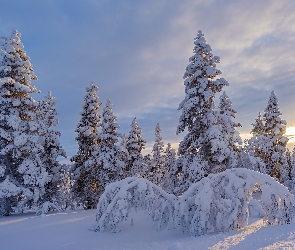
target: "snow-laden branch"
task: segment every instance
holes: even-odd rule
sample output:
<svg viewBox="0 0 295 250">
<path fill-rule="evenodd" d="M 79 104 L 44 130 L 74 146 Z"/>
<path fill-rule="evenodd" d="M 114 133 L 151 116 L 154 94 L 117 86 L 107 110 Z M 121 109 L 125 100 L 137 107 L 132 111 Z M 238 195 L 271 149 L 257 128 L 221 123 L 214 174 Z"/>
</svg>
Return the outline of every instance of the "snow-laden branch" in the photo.
<svg viewBox="0 0 295 250">
<path fill-rule="evenodd" d="M 146 179 L 133 177 L 128 177 L 128 178 L 109 184 L 100 198 L 97 208 L 97 213 L 96 218 L 97 224 L 96 231 L 102 231 L 107 228 L 113 232 L 117 232 L 117 225 L 128 218 L 131 208 L 135 208 L 137 210 L 146 210 L 153 220 L 157 222 L 157 226 L 158 230 L 165 228 L 173 228 L 173 223 L 175 203 L 177 199 L 174 195 L 168 194 L 159 187 Z"/>
<path fill-rule="evenodd" d="M 229 169 L 223 172 L 216 174 L 212 174 L 198 182 L 193 184 L 182 196 L 178 198 L 173 195 L 168 194 L 159 187 L 151 182 L 142 178 L 130 177 L 123 180 L 112 183 L 106 187 L 105 191 L 102 195 L 97 206 L 97 224 L 96 231 L 102 231 L 107 228 L 114 232 L 117 232 L 117 225 L 128 218 L 131 208 L 147 210 L 153 220 L 157 222 L 157 227 L 159 230 L 165 228 L 178 228 L 193 235 L 200 235 L 212 232 L 218 232 L 241 228 L 247 225 L 249 216 L 248 206 L 254 190 L 260 189 L 262 193 L 261 198 L 261 203 L 265 221 L 269 224 L 285 224 L 290 223 L 294 213 L 294 197 L 285 187 L 267 175 L 247 169 L 240 168 L 238 169 Z"/>
</svg>

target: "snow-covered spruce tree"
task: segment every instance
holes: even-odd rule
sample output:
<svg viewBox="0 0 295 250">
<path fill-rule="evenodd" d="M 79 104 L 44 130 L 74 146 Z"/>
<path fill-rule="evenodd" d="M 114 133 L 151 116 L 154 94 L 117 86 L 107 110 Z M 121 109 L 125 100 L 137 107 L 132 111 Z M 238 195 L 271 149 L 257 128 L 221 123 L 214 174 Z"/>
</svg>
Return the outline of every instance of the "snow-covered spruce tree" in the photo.
<svg viewBox="0 0 295 250">
<path fill-rule="evenodd" d="M 221 91 L 224 86 L 229 84 L 226 80 L 222 78 L 216 79 L 222 72 L 216 68 L 216 64 L 220 62 L 220 58 L 212 55 L 210 45 L 206 43 L 203 33 L 199 31 L 197 36 L 194 40 L 195 47 L 193 48 L 194 55 L 189 58 L 189 63 L 184 74 L 185 96 L 184 100 L 180 104 L 178 110 L 182 111 L 176 133 L 179 134 L 187 129 L 188 133 L 180 143 L 178 151 L 178 155 L 180 155 L 179 161 L 182 161 L 181 166 L 186 162 L 190 163 L 196 160 L 192 159 L 197 155 L 202 162 L 193 166 L 195 168 L 202 167 L 203 164 L 207 162 L 209 163 L 213 157 L 214 153 L 214 145 L 212 145 L 211 135 L 212 127 L 216 121 L 216 116 L 214 112 L 215 105 L 214 100 L 215 94 Z M 205 175 L 211 172 L 209 164 L 205 170 Z M 182 175 L 188 175 L 186 174 L 182 168 Z M 188 170 L 189 170 L 189 166 L 183 166 Z M 195 172 L 199 170 L 195 169 L 192 171 Z M 200 173 L 203 171 L 201 168 Z"/>
<path fill-rule="evenodd" d="M 79 122 L 75 131 L 78 133 L 76 140 L 78 143 L 78 150 L 77 154 L 72 157 L 70 161 L 74 162 L 71 171 L 73 174 L 74 181 L 73 191 L 77 202 L 84 204 L 86 203 L 93 204 L 89 206 L 92 207 L 95 205 L 97 198 L 93 198 L 93 196 L 97 197 L 96 196 L 98 184 L 95 175 L 93 177 L 92 166 L 86 166 L 85 163 L 90 157 L 97 150 L 99 142 L 98 135 L 98 129 L 100 125 L 101 116 L 99 113 L 100 108 L 102 103 L 101 103 L 97 94 L 99 88 L 92 83 L 86 89 L 86 94 L 84 98 L 84 103 L 82 108 L 81 117 Z"/>
<path fill-rule="evenodd" d="M 13 206 L 17 204 L 21 199 L 25 198 L 28 205 L 33 202 L 37 202 L 44 192 L 44 185 L 49 181 L 48 174 L 39 157 L 42 147 L 35 139 L 38 135 L 39 125 L 37 120 L 36 111 L 38 107 L 38 103 L 29 95 L 39 91 L 32 85 L 31 80 L 37 80 L 30 59 L 26 54 L 24 47 L 21 41 L 21 35 L 18 31 L 14 30 L 9 38 L 3 38 L 0 52 L 2 57 L 0 64 L 0 127 L 1 167 L 0 184 L 6 191 L 0 198 L 2 215 L 9 215 Z"/>
<path fill-rule="evenodd" d="M 295 146 L 294 146 L 292 151 L 291 158 L 291 178 L 295 183 Z"/>
<path fill-rule="evenodd" d="M 287 177 L 285 181 L 291 181 L 292 179 L 292 156 L 290 151 L 287 147 L 285 153 L 285 161 L 286 165 L 285 170 L 286 168 Z"/>
<path fill-rule="evenodd" d="M 70 166 L 66 164 L 62 164 L 59 168 L 59 174 L 54 178 L 58 178 L 53 182 L 51 182 L 53 186 L 54 187 L 49 187 L 50 191 L 53 190 L 52 195 L 53 196 L 48 198 L 50 199 L 43 199 L 44 203 L 43 201 L 36 212 L 36 215 L 42 215 L 46 214 L 50 211 L 62 211 L 66 210 L 75 209 L 77 205 L 75 200 L 73 196 L 72 188 L 74 183 L 74 181 L 72 177 L 72 173 L 69 171 L 70 167 Z M 46 192 L 45 195 L 46 197 Z"/>
<path fill-rule="evenodd" d="M 155 142 L 153 146 L 152 154 L 152 164 L 151 168 L 146 171 L 148 171 L 146 174 L 147 178 L 155 184 L 161 186 L 162 180 L 164 173 L 163 169 L 164 159 L 163 155 L 164 149 L 164 144 L 162 140 L 161 133 L 161 129 L 159 123 L 157 123 L 155 130 Z"/>
<path fill-rule="evenodd" d="M 263 147 L 265 146 L 264 142 L 265 142 L 264 124 L 262 118 L 260 111 L 257 119 L 255 119 L 255 122 L 251 124 L 253 127 L 251 131 L 252 137 L 252 138 L 246 141 L 247 145 L 246 146 L 248 153 L 256 157 L 258 157 L 265 161 L 265 150 Z"/>
<path fill-rule="evenodd" d="M 283 182 L 287 179 L 287 173 L 285 168 L 286 164 L 286 160 L 284 154 L 286 150 L 286 146 L 288 141 L 287 137 L 284 135 L 286 131 L 286 121 L 282 120 L 280 116 L 283 114 L 279 111 L 278 100 L 273 90 L 269 99 L 268 104 L 264 112 L 263 118 L 264 124 L 265 146 L 265 158 L 266 170 L 269 175 Z"/>
<path fill-rule="evenodd" d="M 72 177 L 72 173 L 69 171 L 69 167 L 65 164 L 64 163 L 61 167 L 60 171 L 59 178 L 57 181 L 57 189 L 58 191 L 56 196 L 55 196 L 57 204 L 59 209 L 64 210 L 70 209 L 74 209 L 76 205 L 73 196 L 72 188 L 73 188 L 74 181 Z"/>
<path fill-rule="evenodd" d="M 295 190 L 295 180 L 293 174 L 294 176 L 294 166 L 293 157 L 294 151 L 292 154 L 288 148 L 287 148 L 285 152 L 285 162 L 286 166 L 284 166 L 286 177 L 283 183 L 286 187 L 287 186 L 290 191 L 294 194 Z"/>
<path fill-rule="evenodd" d="M 253 127 L 251 131 L 252 136 L 249 140 L 245 140 L 245 145 L 244 150 L 245 151 L 240 153 L 239 161 L 241 166 L 263 173 L 267 174 L 267 172 L 265 166 L 265 157 L 266 159 L 265 153 L 266 149 L 265 148 L 265 140 L 266 140 L 264 132 L 264 125 L 260 111 L 258 117 L 253 124 L 251 124 Z"/>
<path fill-rule="evenodd" d="M 134 118 L 131 125 L 131 129 L 128 136 L 126 143 L 126 147 L 128 154 L 128 158 L 126 166 L 126 175 L 124 176 L 142 176 L 144 172 L 143 166 L 144 164 L 143 157 L 141 152 L 145 147 L 145 143 L 147 142 L 143 139 L 142 135 L 142 131 L 138 124 L 136 120 L 136 118 Z"/>
<path fill-rule="evenodd" d="M 40 157 L 42 161 L 43 165 L 48 173 L 51 179 L 48 183 L 45 184 L 45 192 L 42 198 L 42 201 L 47 202 L 53 202 L 56 198 L 58 190 L 57 183 L 60 178 L 61 170 L 61 164 L 57 161 L 57 157 L 61 156 L 67 158 L 65 150 L 61 147 L 59 139 L 60 135 L 60 132 L 53 129 L 59 122 L 57 115 L 58 113 L 55 107 L 57 102 L 53 95 L 49 92 L 42 101 L 40 101 L 37 113 L 39 120 L 40 125 L 38 142 L 43 146 L 44 150 L 40 153 Z"/>
<path fill-rule="evenodd" d="M 240 136 L 238 131 L 236 131 L 236 127 L 241 127 L 241 123 L 236 123 L 232 120 L 235 118 L 237 112 L 232 108 L 232 103 L 229 97 L 228 97 L 224 91 L 220 98 L 220 102 L 218 107 L 217 116 L 217 124 L 221 133 L 222 137 L 219 143 L 213 144 L 214 147 L 218 147 L 213 151 L 215 152 L 213 160 L 216 164 L 215 168 L 215 172 L 220 172 L 226 169 L 231 168 L 237 167 L 238 163 L 238 157 L 241 150 L 242 140 Z"/>
<path fill-rule="evenodd" d="M 121 161 L 125 163 L 124 164 L 125 166 L 123 172 L 124 170 L 124 177 L 129 177 L 129 171 L 127 171 L 127 166 L 129 154 L 127 150 L 127 139 L 125 134 L 122 134 L 118 136 L 121 137 L 121 140 L 119 144 L 120 158 Z"/>
<path fill-rule="evenodd" d="M 176 177 L 177 170 L 176 157 L 176 153 L 175 149 L 172 148 L 170 143 L 168 143 L 166 148 L 164 152 L 164 161 L 162 169 L 163 171 L 163 177 L 161 182 L 161 186 L 163 189 L 164 190 L 169 193 L 174 194 L 174 189 L 176 188 L 177 180 L 177 175 Z"/>
<path fill-rule="evenodd" d="M 95 192 L 93 192 L 91 199 L 91 203 L 87 203 L 89 207 L 95 207 L 101 194 L 104 192 L 105 186 L 112 182 L 120 180 L 123 178 L 124 163 L 121 159 L 121 154 L 120 147 L 116 145 L 118 141 L 118 136 L 117 129 L 119 129 L 119 124 L 116 122 L 117 118 L 113 113 L 112 108 L 112 103 L 108 99 L 106 105 L 102 113 L 101 127 L 101 131 L 98 136 L 99 145 L 97 149 L 85 163 L 86 167 L 91 169 L 91 173 L 94 177 L 97 184 Z"/>
</svg>

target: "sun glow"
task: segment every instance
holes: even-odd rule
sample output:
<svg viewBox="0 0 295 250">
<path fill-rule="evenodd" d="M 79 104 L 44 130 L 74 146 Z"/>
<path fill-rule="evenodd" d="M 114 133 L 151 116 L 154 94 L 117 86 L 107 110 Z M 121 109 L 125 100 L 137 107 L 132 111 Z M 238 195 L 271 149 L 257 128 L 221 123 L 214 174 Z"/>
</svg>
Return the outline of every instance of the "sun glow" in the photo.
<svg viewBox="0 0 295 250">
<path fill-rule="evenodd" d="M 295 126 L 291 126 L 293 127 L 287 127 L 286 130 L 286 135 L 289 139 L 288 143 L 295 143 Z"/>
</svg>

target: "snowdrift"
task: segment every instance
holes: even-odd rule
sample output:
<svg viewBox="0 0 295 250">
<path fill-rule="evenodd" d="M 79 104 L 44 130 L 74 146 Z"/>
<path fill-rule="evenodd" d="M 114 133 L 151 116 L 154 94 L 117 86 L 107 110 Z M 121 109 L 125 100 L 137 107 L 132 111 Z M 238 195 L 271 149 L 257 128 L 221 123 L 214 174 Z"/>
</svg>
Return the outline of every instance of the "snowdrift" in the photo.
<svg viewBox="0 0 295 250">
<path fill-rule="evenodd" d="M 149 215 L 157 224 L 157 230 L 176 228 L 180 229 L 193 235 L 202 235 L 211 232 L 218 232 L 241 228 L 248 224 L 249 212 L 248 205 L 252 198 L 253 191 L 258 189 L 261 190 L 261 203 L 265 222 L 272 225 L 277 224 L 289 224 L 294 214 L 294 198 L 287 188 L 279 183 L 269 176 L 258 172 L 241 168 L 236 169 L 229 169 L 220 173 L 212 174 L 198 182 L 193 184 L 182 196 L 178 197 L 167 193 L 159 187 L 146 179 L 141 178 L 131 177 L 109 184 L 102 195 L 97 206 L 97 213 L 96 217 L 97 225 L 95 231 L 103 231 L 108 228 L 113 232 L 118 232 L 117 225 L 128 218 L 131 208 L 145 210 Z"/>
</svg>

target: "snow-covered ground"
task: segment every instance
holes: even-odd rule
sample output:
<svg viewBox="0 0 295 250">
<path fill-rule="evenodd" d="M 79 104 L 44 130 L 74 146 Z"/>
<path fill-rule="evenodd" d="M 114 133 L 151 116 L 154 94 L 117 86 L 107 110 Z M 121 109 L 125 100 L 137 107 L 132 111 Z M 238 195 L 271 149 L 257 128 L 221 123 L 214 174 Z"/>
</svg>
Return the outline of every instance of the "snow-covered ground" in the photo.
<svg viewBox="0 0 295 250">
<path fill-rule="evenodd" d="M 33 213 L 14 215 L 7 217 L 0 217 L 0 249 L 7 250 L 50 250 L 56 249 L 69 250 L 80 250 L 129 249 L 134 250 L 157 249 L 175 250 L 198 249 L 210 249 L 214 250 L 223 249 L 295 249 L 295 224 L 280 226 L 265 226 L 261 219 L 255 219 L 251 218 L 249 226 L 239 231 L 232 231 L 224 233 L 193 237 L 176 230 L 169 230 L 157 231 L 153 229 L 153 224 L 142 212 L 132 215 L 134 224 L 131 226 L 131 218 L 120 226 L 121 232 L 117 233 L 105 232 L 102 233 L 90 231 L 96 226 L 95 219 L 96 210 L 77 210 L 73 211 L 54 213 L 44 216 L 37 216 Z"/>
</svg>

